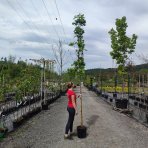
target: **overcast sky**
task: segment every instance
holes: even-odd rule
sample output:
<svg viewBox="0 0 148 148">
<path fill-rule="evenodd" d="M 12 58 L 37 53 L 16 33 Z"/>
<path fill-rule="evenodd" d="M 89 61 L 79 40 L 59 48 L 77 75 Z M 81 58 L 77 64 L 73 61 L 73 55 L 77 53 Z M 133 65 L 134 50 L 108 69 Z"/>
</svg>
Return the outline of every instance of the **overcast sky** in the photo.
<svg viewBox="0 0 148 148">
<path fill-rule="evenodd" d="M 109 53 L 111 50 L 111 44 L 110 37 L 108 32 L 112 27 L 115 28 L 115 22 L 116 18 L 121 18 L 122 16 L 126 16 L 128 25 L 127 34 L 130 37 L 133 33 L 138 35 L 137 43 L 135 53 L 131 57 L 135 64 L 141 64 L 141 61 L 135 56 L 141 54 L 148 55 L 148 0 L 80 0 L 56 0 L 60 15 L 59 17 L 57 9 L 56 10 L 55 0 L 0 0 L 0 57 L 8 57 L 9 55 L 13 55 L 17 58 L 27 59 L 34 58 L 38 59 L 42 58 L 50 59 L 54 59 L 52 48 L 53 45 L 55 47 L 58 42 L 59 38 L 63 41 L 63 47 L 66 52 L 65 63 L 66 61 L 65 69 L 70 66 L 75 58 L 75 49 L 68 46 L 68 42 L 74 41 L 74 35 L 73 33 L 74 27 L 72 24 L 74 15 L 80 13 L 84 13 L 87 23 L 84 28 L 85 32 L 85 41 L 87 52 L 86 50 L 85 55 L 86 69 L 102 67 L 102 68 L 115 67 L 115 65 L 110 56 Z M 63 28 L 60 21 L 60 17 L 61 17 Z"/>
</svg>

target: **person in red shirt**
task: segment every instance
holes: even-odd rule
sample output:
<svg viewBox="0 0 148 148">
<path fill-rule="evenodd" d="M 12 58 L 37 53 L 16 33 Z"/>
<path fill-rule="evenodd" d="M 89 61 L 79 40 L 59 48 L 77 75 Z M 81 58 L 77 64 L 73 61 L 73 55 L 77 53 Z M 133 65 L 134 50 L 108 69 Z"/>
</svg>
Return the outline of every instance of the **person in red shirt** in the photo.
<svg viewBox="0 0 148 148">
<path fill-rule="evenodd" d="M 72 134 L 73 130 L 73 123 L 75 115 L 77 115 L 77 107 L 76 98 L 77 100 L 76 94 L 73 90 L 73 86 L 74 86 L 72 82 L 70 82 L 70 84 L 69 82 L 67 86 L 68 88 L 67 93 L 68 103 L 67 110 L 69 114 L 68 120 L 66 125 L 64 138 L 68 138 L 69 137 L 68 133 L 70 130 L 70 135 Z"/>
</svg>

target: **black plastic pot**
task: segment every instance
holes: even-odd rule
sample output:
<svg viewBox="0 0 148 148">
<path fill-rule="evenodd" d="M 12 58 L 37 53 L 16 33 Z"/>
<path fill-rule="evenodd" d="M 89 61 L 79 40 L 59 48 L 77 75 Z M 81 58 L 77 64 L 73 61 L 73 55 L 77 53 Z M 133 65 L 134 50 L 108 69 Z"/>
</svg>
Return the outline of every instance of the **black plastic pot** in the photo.
<svg viewBox="0 0 148 148">
<path fill-rule="evenodd" d="M 28 114 L 28 119 L 32 117 L 33 117 L 34 113 L 33 111 L 29 111 Z"/>
<path fill-rule="evenodd" d="M 27 113 L 22 116 L 25 120 L 27 120 L 29 119 L 29 114 Z"/>
<path fill-rule="evenodd" d="M 110 102 L 113 102 L 113 100 L 114 99 L 110 98 Z"/>
<path fill-rule="evenodd" d="M 117 108 L 123 109 L 127 109 L 128 100 L 126 99 L 116 99 L 115 102 Z"/>
<path fill-rule="evenodd" d="M 82 125 L 78 126 L 77 127 L 77 132 L 78 138 L 86 138 L 86 134 L 87 128 L 84 126 L 80 126 Z"/>
<path fill-rule="evenodd" d="M 135 98 L 137 99 L 135 100 L 140 101 L 140 98 L 138 97 Z"/>
<path fill-rule="evenodd" d="M 24 118 L 22 117 L 19 118 L 13 121 L 13 127 L 14 129 L 20 126 L 20 124 L 21 126 L 24 121 Z"/>
<path fill-rule="evenodd" d="M 129 95 L 129 98 L 133 100 L 135 100 L 135 95 Z"/>
<path fill-rule="evenodd" d="M 148 104 L 148 100 L 145 100 L 145 103 Z"/>
<path fill-rule="evenodd" d="M 146 105 L 143 105 L 142 108 L 145 109 L 146 109 Z"/>
<path fill-rule="evenodd" d="M 133 99 L 134 101 L 136 97 L 134 96 L 136 95 L 133 95 Z"/>
<path fill-rule="evenodd" d="M 36 109 L 33 109 L 31 112 L 32 118 L 36 113 Z"/>
<path fill-rule="evenodd" d="M 143 104 L 139 103 L 139 108 L 143 108 Z"/>
<path fill-rule="evenodd" d="M 43 102 L 42 106 L 42 110 L 48 110 L 48 104 L 46 103 L 44 104 Z"/>
<path fill-rule="evenodd" d="M 2 114 L 6 116 L 10 113 L 9 112 L 8 110 L 2 110 L 4 111 L 0 114 Z"/>
<path fill-rule="evenodd" d="M 144 99 L 140 99 L 142 100 L 140 101 L 144 103 Z"/>
<path fill-rule="evenodd" d="M 17 110 L 17 107 L 12 107 L 10 108 L 9 108 L 3 111 L 2 114 L 7 116 L 8 115 L 14 111 Z"/>
<path fill-rule="evenodd" d="M 113 93 L 113 98 L 117 98 L 117 93 Z"/>
<path fill-rule="evenodd" d="M 137 106 L 138 106 L 138 102 L 134 102 L 134 105 Z"/>
<path fill-rule="evenodd" d="M 108 95 L 106 93 L 104 96 L 105 99 L 108 99 Z"/>
<path fill-rule="evenodd" d="M 101 94 L 101 97 L 104 97 L 104 94 Z"/>
<path fill-rule="evenodd" d="M 41 107 L 37 107 L 36 110 L 37 113 L 41 112 Z"/>
<path fill-rule="evenodd" d="M 104 97 L 104 94 L 101 94 L 102 97 Z"/>
<path fill-rule="evenodd" d="M 100 91 L 98 91 L 98 95 L 102 95 L 102 92 Z"/>
<path fill-rule="evenodd" d="M 39 112 L 38 111 L 36 107 L 33 111 L 33 115 L 35 115 Z"/>
</svg>

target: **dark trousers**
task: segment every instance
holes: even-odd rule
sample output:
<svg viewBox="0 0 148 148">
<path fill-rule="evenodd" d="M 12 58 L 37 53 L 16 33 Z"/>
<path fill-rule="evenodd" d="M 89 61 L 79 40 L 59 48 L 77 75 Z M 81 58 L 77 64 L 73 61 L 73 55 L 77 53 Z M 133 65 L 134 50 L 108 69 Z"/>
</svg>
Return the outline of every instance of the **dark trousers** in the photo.
<svg viewBox="0 0 148 148">
<path fill-rule="evenodd" d="M 76 109 L 67 107 L 67 110 L 69 114 L 68 122 L 67 122 L 65 130 L 65 134 L 68 134 L 69 130 L 70 130 L 71 133 L 73 130 L 73 123 L 75 114 L 75 110 Z"/>
</svg>

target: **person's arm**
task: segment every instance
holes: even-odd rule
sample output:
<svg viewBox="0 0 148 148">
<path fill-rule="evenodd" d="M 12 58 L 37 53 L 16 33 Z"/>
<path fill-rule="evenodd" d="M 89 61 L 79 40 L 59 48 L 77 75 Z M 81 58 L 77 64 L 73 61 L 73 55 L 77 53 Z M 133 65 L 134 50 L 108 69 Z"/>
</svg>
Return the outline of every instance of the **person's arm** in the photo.
<svg viewBox="0 0 148 148">
<path fill-rule="evenodd" d="M 78 113 L 77 110 L 77 105 L 75 101 L 75 96 L 73 94 L 71 97 L 73 106 L 76 112 L 76 115 Z"/>
</svg>

